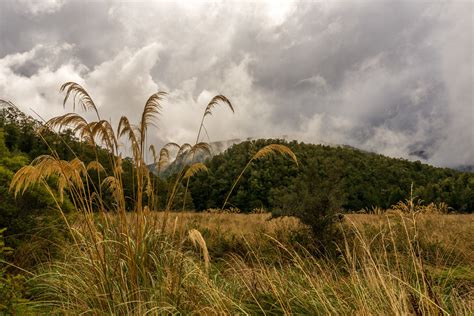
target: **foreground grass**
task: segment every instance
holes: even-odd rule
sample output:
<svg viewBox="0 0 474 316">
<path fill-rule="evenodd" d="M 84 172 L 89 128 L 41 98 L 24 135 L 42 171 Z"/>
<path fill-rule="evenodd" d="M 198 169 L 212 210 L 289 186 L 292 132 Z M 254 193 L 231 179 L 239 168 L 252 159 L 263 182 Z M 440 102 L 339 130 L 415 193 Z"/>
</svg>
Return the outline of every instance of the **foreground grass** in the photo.
<svg viewBox="0 0 474 316">
<path fill-rule="evenodd" d="M 340 226 L 346 236 L 337 243 L 338 256 L 310 253 L 312 240 L 295 218 L 288 218 L 268 221 L 268 215 L 171 213 L 167 231 L 163 233 L 159 229 L 163 213 L 146 213 L 145 236 L 139 245 L 133 239 L 122 235 L 115 225 L 116 217 L 97 219 L 94 230 L 89 230 L 82 220 L 73 224 L 77 242 L 63 246 L 63 257 L 44 264 L 29 282 L 32 289 L 32 301 L 28 304 L 36 313 L 75 314 L 223 314 L 266 314 L 429 315 L 471 315 L 474 310 L 474 277 L 473 273 L 474 215 L 405 215 L 401 214 L 381 215 L 349 215 Z"/>
</svg>

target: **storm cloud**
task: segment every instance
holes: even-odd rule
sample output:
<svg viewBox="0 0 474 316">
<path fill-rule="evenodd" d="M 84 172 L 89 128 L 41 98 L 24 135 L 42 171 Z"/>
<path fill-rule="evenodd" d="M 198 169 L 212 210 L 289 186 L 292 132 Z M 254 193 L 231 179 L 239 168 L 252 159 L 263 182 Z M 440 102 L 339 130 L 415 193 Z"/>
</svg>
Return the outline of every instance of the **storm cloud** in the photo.
<svg viewBox="0 0 474 316">
<path fill-rule="evenodd" d="M 157 144 L 171 141 L 192 142 L 199 126 L 199 117 L 212 96 L 219 93 L 226 95 L 236 107 L 235 116 L 222 108 L 205 124 L 212 140 L 254 137 L 288 137 L 305 141 L 348 145 L 397 157 L 420 159 L 439 166 L 474 165 L 473 44 L 473 2 L 469 1 L 249 1 L 226 1 L 184 2 L 144 1 L 127 2 L 115 1 L 5 0 L 0 2 L 0 98 L 11 101 L 31 115 L 31 108 L 46 118 L 63 112 L 58 87 L 66 81 L 75 81 L 85 86 L 99 106 L 103 115 L 116 123 L 122 114 L 136 119 L 147 97 L 158 90 L 169 92 L 158 128 L 150 135 Z"/>
</svg>

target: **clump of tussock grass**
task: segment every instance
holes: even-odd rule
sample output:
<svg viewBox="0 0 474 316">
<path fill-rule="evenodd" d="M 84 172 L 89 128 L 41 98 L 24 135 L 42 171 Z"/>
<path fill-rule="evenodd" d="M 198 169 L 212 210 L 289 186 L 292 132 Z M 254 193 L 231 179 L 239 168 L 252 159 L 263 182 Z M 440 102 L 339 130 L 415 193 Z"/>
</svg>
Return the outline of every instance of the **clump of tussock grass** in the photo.
<svg viewBox="0 0 474 316">
<path fill-rule="evenodd" d="M 231 304 L 223 295 L 219 294 L 221 290 L 209 279 L 207 269 L 209 261 L 203 261 L 191 252 L 184 249 L 170 236 L 166 238 L 156 234 L 151 225 L 147 223 L 141 245 L 132 240 L 117 242 L 124 238 L 115 236 L 120 232 L 116 229 L 104 230 L 100 232 L 100 243 L 105 246 L 98 252 L 90 252 L 96 245 L 96 238 L 78 231 L 79 249 L 64 248 L 65 260 L 59 260 L 43 265 L 41 271 L 31 281 L 34 300 L 46 304 L 49 311 L 55 313 L 64 313 L 123 314 L 132 315 L 136 314 L 185 313 L 201 308 L 210 311 L 227 311 Z M 205 260 L 208 256 L 205 251 L 205 243 L 196 231 L 190 231 L 190 239 L 197 241 L 203 250 Z M 185 243 L 187 239 L 181 239 L 181 243 Z M 180 240 L 180 235 L 173 237 Z M 134 257 L 129 257 L 130 252 Z"/>
<path fill-rule="evenodd" d="M 199 246 L 202 252 L 202 255 L 204 262 L 206 272 L 210 271 L 209 270 L 210 258 L 208 250 L 207 245 L 202 235 L 199 231 L 195 229 L 191 229 L 188 234 L 189 239 L 193 244 L 195 246 Z"/>
</svg>

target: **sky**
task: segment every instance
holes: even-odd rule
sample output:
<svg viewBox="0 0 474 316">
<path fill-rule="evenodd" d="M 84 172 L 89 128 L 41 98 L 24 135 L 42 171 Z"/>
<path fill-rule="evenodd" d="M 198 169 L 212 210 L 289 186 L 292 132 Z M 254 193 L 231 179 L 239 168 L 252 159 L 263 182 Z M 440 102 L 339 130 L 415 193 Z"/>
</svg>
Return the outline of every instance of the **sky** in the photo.
<svg viewBox="0 0 474 316">
<path fill-rule="evenodd" d="M 33 110 L 46 119 L 64 112 L 59 87 L 63 82 L 74 81 L 84 86 L 97 104 L 102 116 L 116 124 L 123 114 L 136 122 L 148 97 L 159 90 L 168 92 L 157 128 L 148 130 L 151 144 L 194 142 L 204 108 L 214 95 L 222 94 L 229 98 L 235 109 L 235 114 L 220 105 L 204 123 L 211 140 L 282 137 L 316 143 L 344 144 L 390 156 L 422 161 L 439 166 L 474 165 L 473 41 L 474 1 L 363 0 L 307 1 L 171 1 L 1 0 L 0 5 L 0 99 L 11 101 L 28 114 L 34 115 Z"/>
</svg>

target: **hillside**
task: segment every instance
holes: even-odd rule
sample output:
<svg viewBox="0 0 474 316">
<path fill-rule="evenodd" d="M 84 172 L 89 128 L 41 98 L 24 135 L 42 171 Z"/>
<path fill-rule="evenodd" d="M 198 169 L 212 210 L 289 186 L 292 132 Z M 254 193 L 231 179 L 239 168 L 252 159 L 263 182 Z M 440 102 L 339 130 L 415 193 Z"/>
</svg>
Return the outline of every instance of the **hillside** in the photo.
<svg viewBox="0 0 474 316">
<path fill-rule="evenodd" d="M 425 203 L 436 202 L 445 202 L 456 211 L 471 212 L 474 208 L 474 174 L 465 173 L 446 168 L 437 168 L 417 161 L 413 162 L 407 160 L 391 158 L 381 155 L 362 151 L 352 148 L 317 145 L 279 140 L 257 140 L 243 142 L 232 147 L 208 161 L 209 172 L 197 175 L 191 182 L 190 190 L 195 207 L 199 210 L 220 207 L 231 185 L 249 159 L 262 147 L 273 142 L 284 143 L 294 151 L 299 160 L 299 167 L 281 157 L 274 157 L 256 162 L 241 180 L 230 200 L 231 205 L 245 211 L 263 207 L 267 209 L 286 207 L 293 194 L 301 189 L 302 184 L 315 186 L 321 194 L 331 195 L 337 190 L 337 197 L 344 209 L 354 211 L 364 208 L 378 207 L 387 208 L 396 203 L 409 197 L 412 183 L 415 195 Z"/>
</svg>

